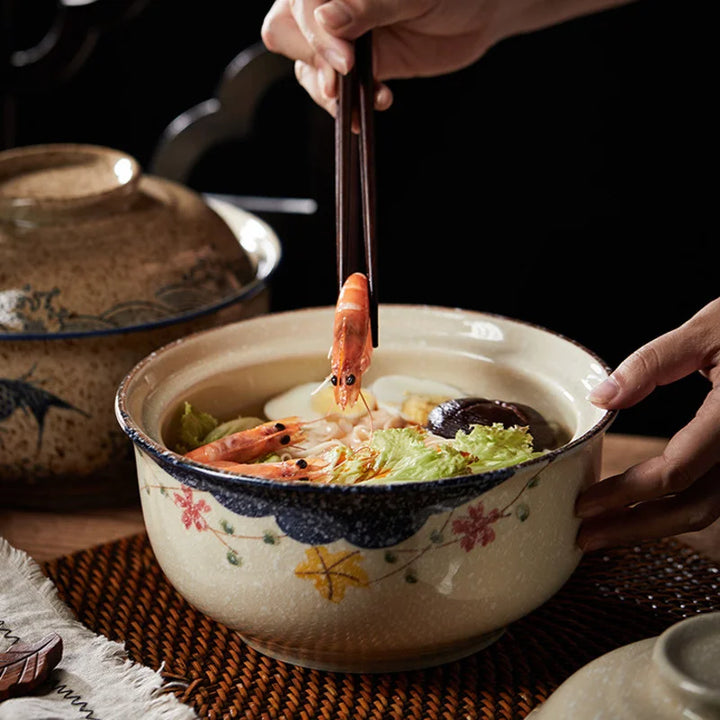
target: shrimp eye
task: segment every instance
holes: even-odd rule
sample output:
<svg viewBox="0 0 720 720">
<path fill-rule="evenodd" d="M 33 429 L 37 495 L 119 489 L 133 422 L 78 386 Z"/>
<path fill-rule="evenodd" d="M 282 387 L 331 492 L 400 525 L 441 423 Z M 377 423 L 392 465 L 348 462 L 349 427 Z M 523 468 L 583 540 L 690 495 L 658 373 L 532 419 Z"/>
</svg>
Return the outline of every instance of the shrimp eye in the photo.
<svg viewBox="0 0 720 720">
<path fill-rule="evenodd" d="M 302 459 L 297 460 L 296 462 L 296 466 L 304 470 L 307 466 L 307 461 L 301 458 Z"/>
<path fill-rule="evenodd" d="M 334 376 L 331 376 L 331 383 L 333 386 L 337 386 L 338 382 L 338 379 L 336 375 L 332 375 Z"/>
<path fill-rule="evenodd" d="M 290 435 L 287 435 L 287 434 L 282 436 L 279 440 L 281 444 L 285 445 L 290 443 L 291 439 Z"/>
<path fill-rule="evenodd" d="M 349 374 L 346 379 L 346 385 L 352 385 L 354 384 L 356 379 L 354 375 L 353 374 Z"/>
</svg>

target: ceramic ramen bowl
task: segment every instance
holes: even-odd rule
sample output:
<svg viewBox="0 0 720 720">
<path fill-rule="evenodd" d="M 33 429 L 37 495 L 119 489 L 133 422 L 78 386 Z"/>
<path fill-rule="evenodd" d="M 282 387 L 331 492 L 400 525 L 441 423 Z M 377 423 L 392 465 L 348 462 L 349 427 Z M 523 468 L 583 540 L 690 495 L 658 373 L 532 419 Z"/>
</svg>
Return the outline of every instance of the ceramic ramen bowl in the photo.
<svg viewBox="0 0 720 720">
<path fill-rule="evenodd" d="M 691 616 L 673 625 L 657 637 L 642 640 L 619 648 L 596 659 L 572 675 L 540 706 L 530 713 L 527 720 L 555 720 L 560 717 L 581 720 L 716 720 L 720 717 L 720 612 Z"/>
<path fill-rule="evenodd" d="M 608 375 L 604 363 L 578 344 L 535 326 L 480 313 L 431 307 L 390 305 L 380 307 L 380 343 L 364 381 L 395 373 L 450 383 L 468 394 L 527 403 L 565 427 L 571 439 L 563 446 L 522 464 L 477 475 L 402 484 L 345 486 L 279 482 L 233 476 L 191 462 L 168 449 L 185 400 L 221 419 L 255 413 L 265 400 L 289 388 L 327 375 L 333 308 L 316 308 L 270 315 L 187 337 L 147 357 L 126 376 L 117 392 L 116 411 L 121 426 L 134 443 L 140 492 L 147 531 L 159 564 L 180 593 L 200 611 L 240 632 L 249 645 L 268 655 L 305 666 L 338 671 L 393 671 L 430 666 L 471 654 L 499 638 L 506 626 L 545 602 L 566 582 L 582 556 L 574 541 L 579 524 L 572 511 L 578 491 L 598 479 L 603 436 L 614 415 L 593 407 L 586 399 L 589 390 Z"/>
<path fill-rule="evenodd" d="M 280 258 L 280 243 L 271 228 L 257 218 L 225 203 L 208 201 L 181 185 L 142 173 L 135 159 L 118 150 L 86 145 L 45 145 L 0 152 L 0 504 L 23 507 L 70 508 L 137 499 L 133 460 L 113 415 L 113 400 L 120 380 L 133 365 L 157 347 L 195 331 L 268 311 L 268 281 Z"/>
</svg>

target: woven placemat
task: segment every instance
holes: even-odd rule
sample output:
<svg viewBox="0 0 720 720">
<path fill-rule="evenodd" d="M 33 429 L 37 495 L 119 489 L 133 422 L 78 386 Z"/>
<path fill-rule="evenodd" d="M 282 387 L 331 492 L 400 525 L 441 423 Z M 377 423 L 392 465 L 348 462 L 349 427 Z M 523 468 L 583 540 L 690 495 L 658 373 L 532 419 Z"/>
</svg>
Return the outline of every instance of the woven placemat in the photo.
<svg viewBox="0 0 720 720">
<path fill-rule="evenodd" d="M 709 560 L 672 540 L 587 556 L 565 587 L 545 605 L 512 625 L 497 643 L 469 658 L 432 669 L 394 674 L 343 674 L 304 669 L 267 658 L 247 646 L 234 632 L 196 611 L 173 590 L 158 565 L 144 533 L 45 563 L 44 569 L 81 622 L 98 633 L 125 644 L 131 659 L 162 671 L 167 681 L 166 689 L 207 719 L 240 718 L 251 720 L 520 720 L 573 672 L 596 657 L 622 645 L 659 634 L 671 624 L 696 613 L 720 610 L 720 568 Z"/>
</svg>

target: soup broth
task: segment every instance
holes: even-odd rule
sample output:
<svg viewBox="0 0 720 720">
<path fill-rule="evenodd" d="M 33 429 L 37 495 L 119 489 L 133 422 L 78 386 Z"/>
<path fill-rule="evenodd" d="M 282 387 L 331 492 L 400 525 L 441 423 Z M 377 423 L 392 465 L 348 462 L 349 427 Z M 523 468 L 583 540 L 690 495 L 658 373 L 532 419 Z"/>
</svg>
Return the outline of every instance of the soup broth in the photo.
<svg viewBox="0 0 720 720">
<path fill-rule="evenodd" d="M 415 378 L 425 378 L 457 387 L 461 396 L 473 396 L 525 404 L 535 409 L 552 424 L 556 438 L 555 447 L 567 443 L 575 434 L 572 408 L 558 388 L 517 368 L 489 360 L 429 351 L 421 355 L 396 352 L 376 352 L 370 369 L 362 379 L 363 388 L 371 387 L 376 379 L 391 374 L 402 374 Z M 212 376 L 193 385 L 172 405 L 173 409 L 164 419 L 162 425 L 162 442 L 171 448 L 177 447 L 181 416 L 186 403 L 223 421 L 241 416 L 251 416 L 266 420 L 263 408 L 268 400 L 299 385 L 315 381 L 319 387 L 328 371 L 327 358 L 315 355 L 286 358 L 265 363 L 261 366 L 238 367 Z"/>
</svg>

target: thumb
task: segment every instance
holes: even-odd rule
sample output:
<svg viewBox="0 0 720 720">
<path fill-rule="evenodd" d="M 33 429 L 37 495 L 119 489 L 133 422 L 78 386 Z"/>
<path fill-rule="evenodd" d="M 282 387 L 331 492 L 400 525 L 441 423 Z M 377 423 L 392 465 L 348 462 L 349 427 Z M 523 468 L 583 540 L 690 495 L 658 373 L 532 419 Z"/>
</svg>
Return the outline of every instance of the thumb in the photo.
<svg viewBox="0 0 720 720">
<path fill-rule="evenodd" d="M 588 399 L 595 405 L 610 409 L 620 409 L 630 407 L 646 397 L 658 386 L 672 383 L 706 366 L 706 356 L 701 333 L 696 332 L 694 325 L 689 322 L 661 336 L 642 346 L 623 361 L 609 377 L 590 392 Z"/>
<path fill-rule="evenodd" d="M 329 33 L 338 37 L 348 40 L 356 39 L 367 31 L 376 27 L 385 26 L 419 17 L 427 11 L 427 2 L 422 2 L 418 0 L 382 0 L 374 2 L 345 0 L 330 0 L 318 6 L 314 11 L 315 20 Z"/>
</svg>

